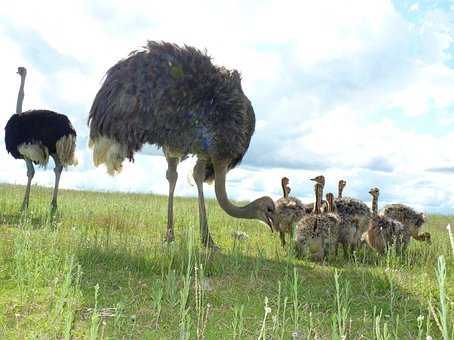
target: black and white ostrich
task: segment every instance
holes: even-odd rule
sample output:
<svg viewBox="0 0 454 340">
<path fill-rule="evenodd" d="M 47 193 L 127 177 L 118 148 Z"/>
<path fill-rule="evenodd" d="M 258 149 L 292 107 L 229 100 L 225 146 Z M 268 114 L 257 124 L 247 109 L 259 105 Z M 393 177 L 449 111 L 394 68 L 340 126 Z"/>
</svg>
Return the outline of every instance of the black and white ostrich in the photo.
<svg viewBox="0 0 454 340">
<path fill-rule="evenodd" d="M 187 46 L 181 47 L 170 43 L 149 41 L 143 50 L 135 51 L 108 70 L 103 84 L 95 98 L 89 114 L 90 144 L 93 148 L 93 161 L 96 166 L 105 163 L 110 174 L 120 173 L 124 158 L 133 159 L 133 155 L 146 143 L 157 145 L 163 149 L 168 165 L 166 176 L 169 183 L 168 218 L 166 240 L 174 241 L 173 220 L 173 195 L 178 176 L 177 165 L 191 154 L 198 157 L 193 173 L 198 192 L 199 217 L 202 244 L 217 249 L 208 230 L 202 183 L 214 180 L 216 197 L 221 207 L 232 217 L 261 220 L 273 228 L 275 206 L 270 197 L 262 197 L 243 207 L 236 206 L 229 201 L 225 186 L 227 172 L 239 164 L 247 150 L 255 127 L 255 115 L 250 101 L 243 92 L 239 73 L 212 64 L 210 57 L 195 48 Z"/>
<path fill-rule="evenodd" d="M 22 206 L 22 210 L 28 208 L 31 182 L 35 172 L 33 164 L 37 164 L 42 166 L 46 166 L 50 156 L 54 159 L 55 165 L 55 185 L 51 205 L 54 212 L 57 207 L 57 199 L 58 189 L 61 173 L 64 167 L 78 164 L 75 156 L 76 132 L 68 118 L 62 114 L 47 110 L 30 110 L 22 113 L 22 107 L 24 96 L 24 87 L 27 70 L 23 67 L 19 67 L 17 72 L 21 78 L 21 82 L 17 100 L 16 112 L 8 121 L 5 128 L 5 143 L 7 151 L 16 159 L 24 159 L 26 163 L 28 181 Z"/>
</svg>

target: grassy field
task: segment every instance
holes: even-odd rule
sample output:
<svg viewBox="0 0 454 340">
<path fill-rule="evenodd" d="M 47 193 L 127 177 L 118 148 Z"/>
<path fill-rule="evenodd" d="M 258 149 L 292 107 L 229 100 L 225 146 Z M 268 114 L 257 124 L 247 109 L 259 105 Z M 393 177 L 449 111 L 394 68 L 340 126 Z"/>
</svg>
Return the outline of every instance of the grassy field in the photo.
<svg viewBox="0 0 454 340">
<path fill-rule="evenodd" d="M 0 184 L 0 339 L 60 339 L 64 338 L 143 339 L 292 339 L 388 339 L 425 339 L 428 334 L 435 339 L 454 339 L 454 261 L 445 225 L 454 222 L 454 216 L 431 216 L 424 229 L 432 233 L 433 243 L 429 246 L 413 241 L 407 255 L 403 257 L 391 255 L 381 258 L 370 251 L 362 250 L 346 261 L 341 255 L 322 264 L 294 258 L 292 248 L 282 249 L 277 235 L 260 223 L 229 218 L 214 201 L 207 201 L 208 218 L 213 236 L 223 251 L 209 255 L 199 244 L 197 204 L 195 199 L 177 198 L 175 203 L 176 242 L 169 245 L 162 242 L 166 226 L 166 197 L 149 195 L 69 191 L 61 190 L 58 215 L 49 217 L 50 189 L 33 186 L 29 212 L 25 216 L 19 213 L 24 187 Z M 440 255 L 444 256 L 446 276 L 437 278 L 437 270 Z M 250 238 L 241 241 L 235 240 L 231 233 L 237 230 L 245 231 Z"/>
</svg>

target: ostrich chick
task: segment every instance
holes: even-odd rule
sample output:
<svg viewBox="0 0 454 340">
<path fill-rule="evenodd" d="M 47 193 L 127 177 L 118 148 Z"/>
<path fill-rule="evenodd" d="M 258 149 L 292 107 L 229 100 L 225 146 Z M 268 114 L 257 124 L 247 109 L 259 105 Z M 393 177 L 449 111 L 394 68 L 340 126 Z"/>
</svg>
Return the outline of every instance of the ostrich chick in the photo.
<svg viewBox="0 0 454 340">
<path fill-rule="evenodd" d="M 283 196 L 275 202 L 276 209 L 275 218 L 275 227 L 279 232 L 282 245 L 284 247 L 286 243 L 285 238 L 286 233 L 292 234 L 292 226 L 297 222 L 304 216 L 305 212 L 305 207 L 302 202 L 298 199 L 294 197 L 288 196 L 291 190 L 289 186 L 289 180 L 286 176 L 281 179 L 281 184 L 283 192 Z"/>
<path fill-rule="evenodd" d="M 391 218 L 400 222 L 405 225 L 410 232 L 412 237 L 416 240 L 420 241 L 424 241 L 430 244 L 431 242 L 431 236 L 429 232 L 420 233 L 421 226 L 425 223 L 426 219 L 424 213 L 419 213 L 410 207 L 406 205 L 402 204 L 392 204 L 384 206 L 382 213 L 385 217 Z"/>
<path fill-rule="evenodd" d="M 335 201 L 335 204 L 337 212 L 341 218 L 343 225 L 341 229 L 345 231 L 341 237 L 340 242 L 343 246 L 345 252 L 349 247 L 352 252 L 360 243 L 362 234 L 367 231 L 371 214 L 369 207 L 363 202 L 357 199 L 347 197 L 343 197 L 342 193 L 347 183 L 345 180 L 340 180 L 338 184 L 338 197 Z"/>
<path fill-rule="evenodd" d="M 404 251 L 409 243 L 411 236 L 410 231 L 401 222 L 378 214 L 378 206 L 379 188 L 372 188 L 369 192 L 372 196 L 372 216 L 370 219 L 368 230 L 363 234 L 362 239 L 372 248 L 376 250 L 381 254 L 384 254 L 386 250 L 393 246 L 395 246 L 398 251 Z"/>
<path fill-rule="evenodd" d="M 320 261 L 324 259 L 328 249 L 335 245 L 338 237 L 338 229 L 339 219 L 333 214 L 321 212 L 321 199 L 323 195 L 323 185 L 317 182 L 314 187 L 315 195 L 316 197 L 314 210 L 311 214 L 303 216 L 303 217 L 298 223 L 296 229 L 295 246 L 298 257 L 301 257 L 307 254 L 308 255 L 315 260 Z"/>
<path fill-rule="evenodd" d="M 334 199 L 334 195 L 331 193 L 326 194 L 327 208 L 327 213 L 333 215 L 338 221 L 338 238 L 335 245 L 335 254 L 337 257 L 339 244 L 343 246 L 344 256 L 348 256 L 348 250 L 354 242 L 356 230 L 357 221 L 348 215 L 340 215 L 338 212 L 337 206 Z"/>
</svg>

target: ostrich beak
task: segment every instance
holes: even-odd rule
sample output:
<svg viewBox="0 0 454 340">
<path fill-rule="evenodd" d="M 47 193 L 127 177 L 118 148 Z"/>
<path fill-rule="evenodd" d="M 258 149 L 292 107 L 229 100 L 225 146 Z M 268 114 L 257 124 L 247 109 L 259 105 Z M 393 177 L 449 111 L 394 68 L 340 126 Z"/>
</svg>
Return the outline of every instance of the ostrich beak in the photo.
<svg viewBox="0 0 454 340">
<path fill-rule="evenodd" d="M 274 233 L 274 227 L 273 229 L 274 223 L 274 217 L 270 214 L 266 214 L 266 223 L 269 227 L 272 233 Z"/>
</svg>

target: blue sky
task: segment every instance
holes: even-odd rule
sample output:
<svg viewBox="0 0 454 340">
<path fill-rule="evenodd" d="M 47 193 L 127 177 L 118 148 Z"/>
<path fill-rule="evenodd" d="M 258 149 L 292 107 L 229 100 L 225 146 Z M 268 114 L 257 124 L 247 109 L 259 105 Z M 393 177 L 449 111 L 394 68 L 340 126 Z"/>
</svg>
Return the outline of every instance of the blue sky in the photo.
<svg viewBox="0 0 454 340">
<path fill-rule="evenodd" d="M 291 179 L 292 192 L 306 201 L 312 200 L 311 176 L 323 173 L 327 178 L 327 190 L 335 190 L 337 179 L 347 178 L 346 194 L 369 201 L 367 191 L 372 185 L 382 188 L 382 203 L 403 202 L 428 212 L 454 213 L 454 1 L 322 1 L 314 2 L 268 1 L 243 2 L 239 1 L 132 1 L 127 3 L 119 1 L 78 1 L 71 4 L 51 1 L 29 2 L 16 1 L 3 6 L 0 15 L 0 46 L 2 56 L 0 89 L 2 93 L 0 124 L 4 125 L 15 107 L 19 78 L 15 73 L 18 65 L 28 67 L 24 109 L 49 108 L 68 115 L 78 129 L 78 157 L 81 164 L 63 175 L 61 186 L 68 188 L 151 192 L 166 195 L 165 162 L 159 151 L 147 146 L 133 164 L 127 164 L 123 173 L 116 177 L 109 177 L 103 168 L 94 169 L 87 143 L 86 117 L 92 101 L 108 68 L 131 51 L 143 45 L 147 39 L 184 43 L 208 50 L 215 63 L 237 69 L 242 73 L 244 90 L 253 103 L 257 120 L 256 132 L 244 162 L 228 175 L 230 196 L 246 201 L 265 193 L 275 198 L 280 196 L 279 179 L 285 175 Z M 26 171 L 23 162 L 14 160 L 4 150 L 0 154 L 0 182 L 25 183 Z M 197 193 L 186 178 L 195 162 L 188 160 L 180 166 L 177 194 L 189 196 Z M 34 182 L 52 186 L 53 174 L 50 168 L 38 171 Z M 4 149 L 2 129 L 0 133 L 0 150 Z M 208 196 L 213 195 L 212 187 L 207 187 Z"/>
</svg>

